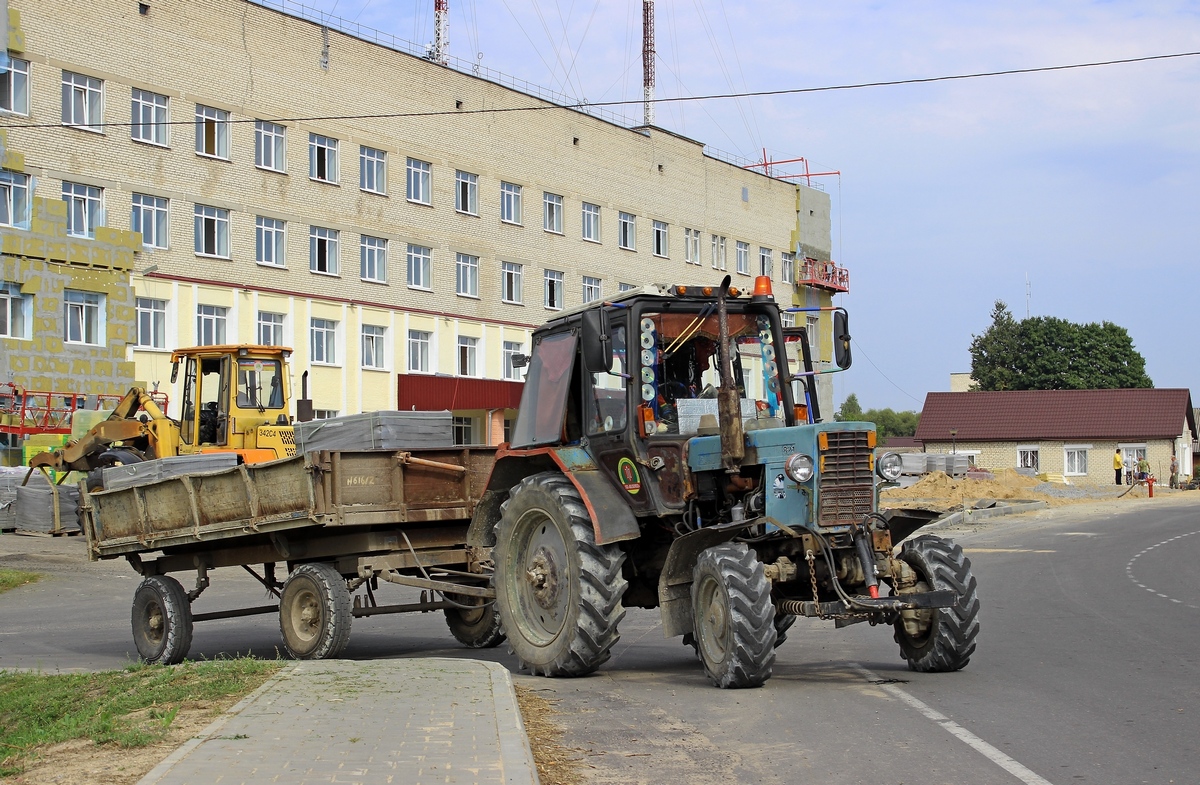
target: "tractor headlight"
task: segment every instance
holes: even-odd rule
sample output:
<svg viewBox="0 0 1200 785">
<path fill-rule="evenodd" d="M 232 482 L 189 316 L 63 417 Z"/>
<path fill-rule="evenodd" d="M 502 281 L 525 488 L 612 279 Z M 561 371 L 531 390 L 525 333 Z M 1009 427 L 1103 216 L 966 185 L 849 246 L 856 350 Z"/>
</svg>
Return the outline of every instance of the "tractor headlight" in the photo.
<svg viewBox="0 0 1200 785">
<path fill-rule="evenodd" d="M 876 473 L 885 480 L 891 482 L 897 481 L 901 474 L 902 470 L 902 460 L 900 454 L 888 452 L 884 454 L 877 459 L 876 464 Z"/>
<path fill-rule="evenodd" d="M 786 460 L 785 467 L 785 472 L 789 478 L 798 483 L 805 483 L 812 479 L 814 472 L 814 466 L 812 458 L 808 454 L 795 453 Z"/>
</svg>

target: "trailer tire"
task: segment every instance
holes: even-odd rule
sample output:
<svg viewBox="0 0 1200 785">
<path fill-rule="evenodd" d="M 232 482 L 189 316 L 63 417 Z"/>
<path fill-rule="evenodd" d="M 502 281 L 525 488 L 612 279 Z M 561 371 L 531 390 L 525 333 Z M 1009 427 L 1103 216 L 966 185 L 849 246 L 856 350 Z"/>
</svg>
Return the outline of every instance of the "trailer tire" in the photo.
<svg viewBox="0 0 1200 785">
<path fill-rule="evenodd" d="M 744 688 L 760 686 L 770 678 L 775 658 L 776 629 L 774 624 L 775 610 L 770 596 L 771 586 L 755 553 L 743 543 L 726 543 L 706 549 L 700 554 L 693 572 L 692 601 L 694 636 L 700 661 L 713 684 L 721 688 Z"/>
<path fill-rule="evenodd" d="M 193 622 L 190 602 L 186 592 L 180 583 L 172 577 L 161 575 L 153 575 L 145 578 L 135 592 L 132 608 L 132 625 L 134 642 L 142 660 L 149 664 L 173 665 L 182 662 L 190 649 L 193 631 Z"/>
<path fill-rule="evenodd" d="M 497 590 L 497 607 L 510 650 L 534 676 L 580 676 L 596 671 L 608 658 L 619 637 L 618 626 L 626 613 L 621 601 L 628 584 L 621 574 L 625 555 L 616 545 L 595 545 L 592 521 L 578 491 L 566 477 L 556 472 L 543 472 L 526 478 L 512 489 L 498 526 L 494 580 Z"/>
<path fill-rule="evenodd" d="M 285 651 L 295 659 L 332 659 L 342 652 L 349 640 L 352 620 L 351 599 L 345 580 L 332 565 L 324 563 L 306 563 L 296 567 L 285 581 L 281 595 L 279 610 L 280 625 Z"/>
<path fill-rule="evenodd" d="M 959 670 L 966 666 L 975 650 L 979 628 L 978 615 L 980 604 L 970 562 L 957 544 L 943 538 L 927 535 L 904 543 L 899 557 L 913 568 L 921 578 L 916 588 L 921 591 L 951 589 L 960 596 L 955 606 L 909 613 L 927 616 L 910 615 L 910 620 L 925 628 L 916 636 L 906 629 L 904 617 L 895 622 L 895 638 L 911 670 L 919 672 L 946 672 Z"/>
<path fill-rule="evenodd" d="M 773 625 L 776 631 L 776 635 L 775 648 L 779 648 L 787 639 L 787 632 L 794 624 L 797 618 L 794 614 L 783 614 L 776 611 L 774 618 Z"/>
<path fill-rule="evenodd" d="M 468 648 L 493 648 L 505 640 L 495 601 L 486 601 L 482 598 L 448 594 L 447 599 L 451 599 L 459 604 L 479 607 L 463 608 L 448 608 L 444 610 L 447 625 L 454 638 Z"/>
</svg>

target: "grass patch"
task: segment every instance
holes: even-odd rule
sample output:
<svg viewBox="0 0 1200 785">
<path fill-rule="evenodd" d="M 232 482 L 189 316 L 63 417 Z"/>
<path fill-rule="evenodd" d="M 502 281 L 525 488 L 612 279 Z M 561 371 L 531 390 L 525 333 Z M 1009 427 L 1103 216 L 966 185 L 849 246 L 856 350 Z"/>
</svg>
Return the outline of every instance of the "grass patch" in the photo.
<svg viewBox="0 0 1200 785">
<path fill-rule="evenodd" d="M 35 582 L 42 577 L 40 574 L 27 572 L 5 568 L 0 568 L 0 593 L 31 583 Z"/>
<path fill-rule="evenodd" d="M 284 662 L 246 659 L 186 663 L 176 666 L 132 665 L 124 670 L 97 673 L 48 675 L 37 673 L 0 671 L 0 778 L 20 774 L 44 746 L 86 738 L 98 745 L 132 748 L 152 744 L 164 737 L 181 708 L 206 708 L 252 692 L 283 666 Z"/>
</svg>

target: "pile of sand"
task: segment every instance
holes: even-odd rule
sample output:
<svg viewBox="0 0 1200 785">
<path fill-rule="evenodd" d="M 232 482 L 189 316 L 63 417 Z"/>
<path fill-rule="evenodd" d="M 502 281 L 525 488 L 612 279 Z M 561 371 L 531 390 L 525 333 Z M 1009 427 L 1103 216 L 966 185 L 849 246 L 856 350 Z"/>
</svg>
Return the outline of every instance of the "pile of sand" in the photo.
<svg viewBox="0 0 1200 785">
<path fill-rule="evenodd" d="M 1013 500 L 1042 500 L 1049 506 L 1058 506 L 1112 497 L 1123 489 L 1119 486 L 1100 488 L 1085 488 L 1081 486 L 1054 486 L 1021 474 L 1012 469 L 1005 469 L 996 473 L 993 480 L 980 480 L 965 478 L 954 479 L 942 472 L 930 473 L 910 487 L 885 489 L 881 495 L 881 507 L 897 507 L 916 506 L 943 509 L 950 509 L 959 505 L 971 507 L 980 499 Z M 1135 487 L 1123 499 L 1146 498 L 1145 488 Z"/>
</svg>

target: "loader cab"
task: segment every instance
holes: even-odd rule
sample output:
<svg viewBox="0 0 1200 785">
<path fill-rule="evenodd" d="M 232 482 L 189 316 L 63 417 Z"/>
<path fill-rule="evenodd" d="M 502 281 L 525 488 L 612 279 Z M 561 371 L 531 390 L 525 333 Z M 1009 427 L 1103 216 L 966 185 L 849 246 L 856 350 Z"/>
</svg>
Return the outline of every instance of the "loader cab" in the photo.
<svg viewBox="0 0 1200 785">
<path fill-rule="evenodd" d="M 287 425 L 288 421 L 285 359 L 290 350 L 280 347 L 240 346 L 207 346 L 176 350 L 172 358 L 173 366 L 172 381 L 176 380 L 182 362 L 184 373 L 181 418 L 181 440 L 190 452 L 206 451 L 212 448 L 248 449 L 258 447 L 255 442 L 259 426 L 271 424 Z"/>
</svg>

